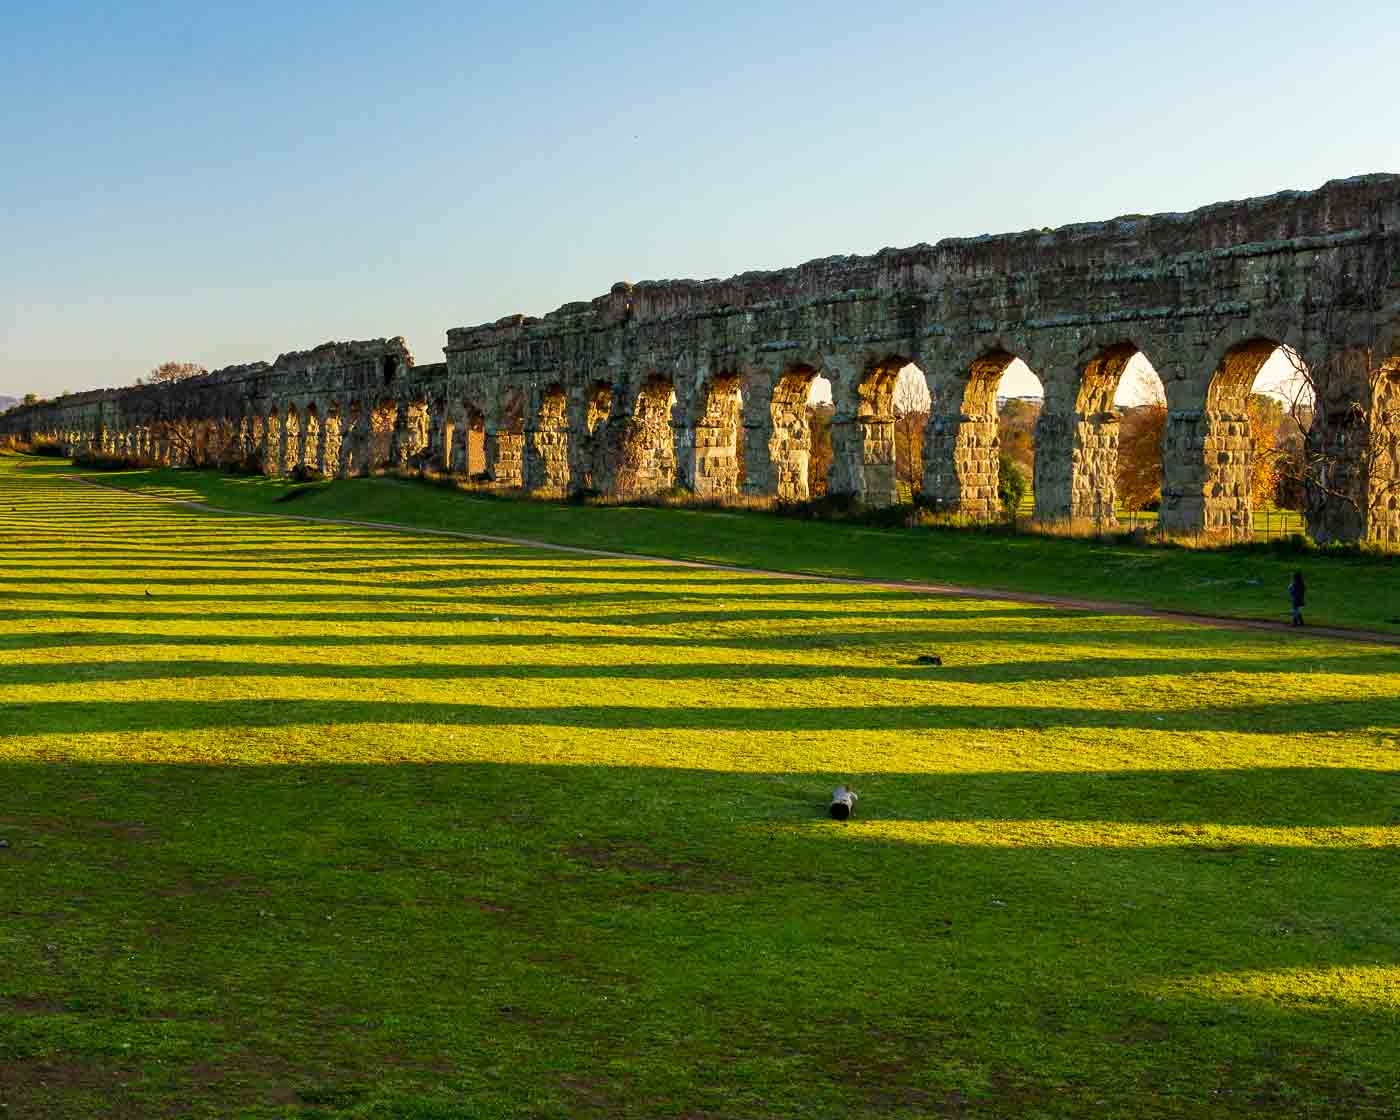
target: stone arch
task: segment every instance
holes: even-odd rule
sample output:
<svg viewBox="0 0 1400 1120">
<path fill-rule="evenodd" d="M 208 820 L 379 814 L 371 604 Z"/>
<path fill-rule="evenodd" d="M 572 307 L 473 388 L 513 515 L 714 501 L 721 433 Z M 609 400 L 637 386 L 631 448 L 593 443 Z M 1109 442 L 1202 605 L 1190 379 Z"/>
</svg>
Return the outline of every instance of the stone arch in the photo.
<svg viewBox="0 0 1400 1120">
<path fill-rule="evenodd" d="M 320 411 L 315 403 L 307 403 L 301 412 L 301 443 L 299 459 L 297 465 L 308 471 L 321 472 L 321 443 L 323 436 L 322 423 Z"/>
<path fill-rule="evenodd" d="M 402 469 L 419 467 L 430 446 L 430 424 L 429 405 L 426 397 L 418 396 L 399 400 L 396 405 L 390 460 L 395 467 Z"/>
<path fill-rule="evenodd" d="M 899 502 L 896 393 L 903 371 L 912 368 L 928 393 L 928 379 L 911 354 L 887 352 L 865 357 L 853 371 L 848 394 L 839 390 L 840 377 L 833 381 L 832 455 L 831 491 L 852 494 L 871 506 L 887 506 Z"/>
<path fill-rule="evenodd" d="M 452 471 L 474 479 L 487 471 L 485 413 L 481 407 L 469 400 L 464 400 L 460 407 L 461 424 L 455 425 L 453 432 Z"/>
<path fill-rule="evenodd" d="M 434 469 L 445 472 L 453 470 L 453 450 L 454 436 L 457 424 L 450 402 L 444 396 L 436 396 L 429 400 L 426 407 L 426 429 L 427 443 L 422 455 Z"/>
<path fill-rule="evenodd" d="M 1174 476 L 1170 517 L 1164 492 L 1163 527 L 1170 530 L 1197 530 L 1234 539 L 1249 539 L 1253 532 L 1251 481 L 1253 470 L 1253 444 L 1247 398 L 1260 371 L 1281 344 L 1277 338 L 1260 335 L 1234 342 L 1218 356 L 1204 392 L 1204 409 L 1197 413 L 1174 409 L 1164 444 L 1164 458 Z"/>
<path fill-rule="evenodd" d="M 264 418 L 264 439 L 262 443 L 262 454 L 264 465 L 264 473 L 271 475 L 279 475 L 283 473 L 283 418 L 278 406 L 272 405 Z"/>
<path fill-rule="evenodd" d="M 1000 436 L 998 426 L 997 389 L 1006 373 L 1022 356 L 999 342 L 953 365 L 953 374 L 931 381 L 932 406 L 924 441 L 924 494 L 936 509 L 980 519 L 993 519 L 1000 515 L 999 484 Z M 1026 368 L 1044 388 L 1045 383 L 1026 362 Z M 1037 443 L 1044 443 L 1037 423 Z M 1037 451 L 1036 462 L 1039 468 L 1040 455 Z"/>
<path fill-rule="evenodd" d="M 243 465 L 246 470 L 264 470 L 266 462 L 267 431 L 266 418 L 254 404 L 245 416 L 246 434 L 244 461 Z M 149 453 L 152 442 L 152 433 L 147 425 L 143 430 L 143 442 Z"/>
<path fill-rule="evenodd" d="M 216 415 L 201 421 L 204 429 L 203 449 L 199 465 L 211 467 L 220 467 L 229 461 L 230 448 L 233 442 L 232 434 L 233 426 L 225 415 Z"/>
<path fill-rule="evenodd" d="M 737 372 L 721 371 L 705 377 L 696 389 L 688 411 L 688 421 L 679 468 L 680 481 L 698 495 L 720 497 L 737 494 L 740 482 L 740 459 L 742 400 L 741 376 Z"/>
<path fill-rule="evenodd" d="M 767 490 L 780 501 L 804 501 L 810 496 L 809 470 L 811 435 L 807 409 L 813 383 L 822 371 L 819 365 L 802 362 L 788 364 L 772 381 L 769 396 L 769 430 L 766 445 Z M 764 477 L 750 465 L 749 476 L 751 485 Z M 746 445 L 746 450 L 756 444 L 755 440 Z"/>
<path fill-rule="evenodd" d="M 1369 448 L 1366 483 L 1368 488 L 1365 533 L 1366 537 L 1393 545 L 1400 544 L 1400 353 L 1381 364 L 1372 381 L 1370 397 Z M 1310 516 L 1309 528 L 1315 538 L 1323 539 L 1323 533 L 1331 528 L 1321 516 Z"/>
<path fill-rule="evenodd" d="M 394 436 L 398 421 L 399 406 L 395 398 L 385 397 L 379 399 L 368 412 L 368 444 L 365 467 L 370 471 L 390 465 L 393 461 Z"/>
<path fill-rule="evenodd" d="M 1036 430 L 1035 469 L 1036 517 L 1042 521 L 1088 522 L 1101 529 L 1116 527 L 1119 415 L 1114 403 L 1123 375 L 1141 348 L 1134 341 L 1123 339 L 1098 344 L 1077 362 L 1067 393 L 1052 379 Z"/>
<path fill-rule="evenodd" d="M 339 406 L 339 442 L 336 471 L 339 478 L 350 478 L 366 473 L 370 467 L 372 435 L 372 411 L 360 399 L 352 398 Z"/>
<path fill-rule="evenodd" d="M 672 426 L 672 414 L 676 396 L 672 379 L 664 373 L 654 372 L 645 377 L 631 395 L 630 408 L 619 409 L 616 395 L 607 430 L 604 452 L 608 489 L 618 494 L 629 495 L 654 493 L 674 486 L 676 469 L 675 441 Z"/>
<path fill-rule="evenodd" d="M 486 444 L 488 468 L 496 484 L 510 488 L 520 488 L 524 485 L 523 462 L 525 417 L 527 398 L 523 388 L 512 386 L 506 388 L 497 402 L 494 424 L 486 428 Z"/>
<path fill-rule="evenodd" d="M 288 403 L 282 413 L 279 458 L 279 474 L 290 474 L 302 465 L 302 416 L 295 403 Z"/>
<path fill-rule="evenodd" d="M 527 426 L 525 473 L 524 483 L 528 489 L 546 494 L 561 495 L 568 491 L 571 477 L 570 458 L 570 438 L 567 397 L 562 383 L 553 382 L 543 390 L 533 408 L 533 422 Z"/>
<path fill-rule="evenodd" d="M 606 484 L 607 476 L 606 450 L 608 425 L 615 401 L 620 401 L 621 395 L 610 382 L 602 378 L 594 378 L 581 388 L 570 402 L 572 413 L 570 419 L 570 469 L 571 485 L 583 489 L 600 489 Z"/>
<path fill-rule="evenodd" d="M 324 476 L 333 477 L 339 473 L 341 443 L 344 437 L 342 407 L 339 401 L 331 400 L 327 402 L 323 413 L 319 415 L 318 438 L 313 466 Z"/>
</svg>

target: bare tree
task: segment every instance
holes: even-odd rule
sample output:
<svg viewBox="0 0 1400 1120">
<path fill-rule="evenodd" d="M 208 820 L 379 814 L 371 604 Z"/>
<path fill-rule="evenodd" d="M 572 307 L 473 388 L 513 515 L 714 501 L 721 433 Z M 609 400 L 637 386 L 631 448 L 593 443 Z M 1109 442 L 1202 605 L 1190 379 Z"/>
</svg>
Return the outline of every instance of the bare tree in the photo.
<svg viewBox="0 0 1400 1120">
<path fill-rule="evenodd" d="M 896 384 L 893 397 L 896 479 L 901 488 L 907 486 L 911 495 L 919 490 L 922 484 L 922 445 L 924 432 L 929 416 L 931 398 L 922 378 L 901 376 Z"/>
<path fill-rule="evenodd" d="M 151 370 L 146 378 L 138 379 L 137 384 L 165 384 L 184 380 L 190 377 L 206 374 L 208 370 L 197 363 L 187 362 L 166 361 Z"/>
<path fill-rule="evenodd" d="M 1314 343 L 1308 359 L 1288 347 L 1283 351 L 1293 368 L 1289 411 L 1303 436 L 1301 451 L 1286 464 L 1297 476 L 1290 480 L 1301 489 L 1308 529 L 1317 541 L 1398 538 L 1400 522 L 1393 507 L 1400 496 L 1400 357 L 1382 345 L 1387 306 L 1397 280 L 1395 246 L 1386 245 L 1345 267 L 1319 268 L 1313 273 L 1302 312 Z"/>
<path fill-rule="evenodd" d="M 1260 393 L 1251 393 L 1247 401 L 1247 414 L 1249 419 L 1252 454 L 1250 489 L 1252 508 L 1258 510 L 1275 503 L 1278 490 L 1279 476 L 1286 457 L 1286 447 L 1279 442 L 1279 429 L 1285 418 L 1283 402 L 1275 397 Z"/>
<path fill-rule="evenodd" d="M 809 495 L 814 498 L 825 496 L 828 491 L 829 478 L 833 460 L 832 424 L 834 409 L 830 401 L 819 404 L 806 404 L 806 417 L 809 433 L 808 483 Z"/>
<path fill-rule="evenodd" d="M 1167 413 L 1166 397 L 1160 380 L 1146 369 L 1137 368 L 1133 394 L 1141 403 L 1121 407 L 1117 461 L 1117 495 L 1124 508 L 1134 511 L 1156 506 L 1160 498 L 1162 467 L 1162 445 Z"/>
</svg>

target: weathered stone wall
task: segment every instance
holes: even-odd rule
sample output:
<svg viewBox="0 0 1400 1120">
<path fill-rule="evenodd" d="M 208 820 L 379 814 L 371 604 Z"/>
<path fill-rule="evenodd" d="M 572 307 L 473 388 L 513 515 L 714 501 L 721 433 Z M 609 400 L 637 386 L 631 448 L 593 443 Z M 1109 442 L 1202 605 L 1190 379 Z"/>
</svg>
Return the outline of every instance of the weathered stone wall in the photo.
<svg viewBox="0 0 1400 1120">
<path fill-rule="evenodd" d="M 834 407 L 831 485 L 877 505 L 895 501 L 892 393 L 897 370 L 913 361 L 923 372 L 934 400 L 924 446 L 924 493 L 944 508 L 980 518 L 996 513 L 996 383 L 1017 356 L 1038 372 L 1047 393 L 1036 436 L 1037 515 L 1112 523 L 1118 430 L 1112 399 L 1128 358 L 1145 353 L 1163 380 L 1170 409 L 1164 445 L 1162 522 L 1169 529 L 1248 534 L 1250 454 L 1245 402 L 1259 364 L 1280 344 L 1318 361 L 1339 341 L 1319 307 L 1319 278 L 1365 272 L 1382 282 L 1354 328 L 1385 355 L 1394 354 L 1400 298 L 1400 176 L 1374 175 L 1201 210 L 924 245 L 717 280 L 618 284 L 607 295 L 535 318 L 519 316 L 448 332 L 444 363 L 416 367 L 401 339 L 332 344 L 172 385 L 80 394 L 0 416 L 0 432 L 53 435 L 69 445 L 172 461 L 254 462 L 275 473 L 304 468 L 344 475 L 386 464 L 431 464 L 463 474 L 485 472 L 499 484 L 555 493 L 585 487 L 643 492 L 680 484 L 711 496 L 746 491 L 792 499 L 806 497 L 810 442 L 804 406 L 814 377 L 831 381 Z M 1349 486 L 1374 494 L 1393 459 L 1356 464 Z M 1373 502 L 1347 533 L 1384 536 L 1390 506 Z M 1361 384 L 1344 393 L 1355 408 L 1372 409 L 1373 389 Z"/>
</svg>

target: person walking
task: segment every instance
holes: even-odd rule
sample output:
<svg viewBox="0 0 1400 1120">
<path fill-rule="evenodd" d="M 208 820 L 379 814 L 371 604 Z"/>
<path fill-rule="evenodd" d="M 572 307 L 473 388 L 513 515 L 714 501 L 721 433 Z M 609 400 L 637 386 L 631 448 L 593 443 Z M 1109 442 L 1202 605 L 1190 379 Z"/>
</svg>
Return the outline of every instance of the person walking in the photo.
<svg viewBox="0 0 1400 1120">
<path fill-rule="evenodd" d="M 1305 600 L 1305 593 L 1306 589 L 1304 579 L 1301 571 L 1295 571 L 1288 588 L 1292 611 L 1292 625 L 1297 626 L 1303 625 L 1302 610 Z"/>
</svg>

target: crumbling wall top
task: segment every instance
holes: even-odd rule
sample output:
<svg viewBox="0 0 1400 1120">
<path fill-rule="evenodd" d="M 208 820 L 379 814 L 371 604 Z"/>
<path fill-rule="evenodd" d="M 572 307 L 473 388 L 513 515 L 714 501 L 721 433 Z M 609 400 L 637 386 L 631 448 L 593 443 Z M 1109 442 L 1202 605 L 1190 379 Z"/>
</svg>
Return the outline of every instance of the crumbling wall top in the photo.
<svg viewBox="0 0 1400 1120">
<path fill-rule="evenodd" d="M 477 327 L 449 329 L 447 351 L 489 346 L 541 322 L 572 328 L 753 308 L 776 300 L 808 301 L 860 291 L 938 291 L 949 282 L 989 275 L 1072 269 L 1092 270 L 1154 263 L 1191 254 L 1239 251 L 1244 246 L 1308 249 L 1311 239 L 1392 231 L 1400 227 L 1400 174 L 1372 174 L 1332 181 L 1313 191 L 1286 191 L 1262 197 L 1212 204 L 1189 212 L 1121 216 L 1111 220 L 1012 233 L 948 239 L 906 248 L 887 248 L 868 256 L 830 256 L 776 271 L 751 271 L 724 279 L 621 282 L 588 303 L 571 302 L 539 319 L 517 314 Z"/>
</svg>

